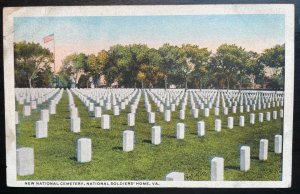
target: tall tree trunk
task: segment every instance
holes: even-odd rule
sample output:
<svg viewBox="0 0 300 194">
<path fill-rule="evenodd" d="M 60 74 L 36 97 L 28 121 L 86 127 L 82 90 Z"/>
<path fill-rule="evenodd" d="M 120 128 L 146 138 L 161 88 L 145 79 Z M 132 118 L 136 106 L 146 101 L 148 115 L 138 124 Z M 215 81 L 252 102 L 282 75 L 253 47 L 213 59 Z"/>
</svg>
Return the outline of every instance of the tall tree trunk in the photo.
<svg viewBox="0 0 300 194">
<path fill-rule="evenodd" d="M 185 90 L 187 90 L 187 75 L 185 78 Z"/>
<path fill-rule="evenodd" d="M 165 91 L 167 88 L 167 77 L 165 77 Z"/>
<path fill-rule="evenodd" d="M 227 90 L 229 90 L 230 83 L 229 82 L 229 78 L 230 80 L 229 76 L 226 77 L 227 85 Z"/>
<path fill-rule="evenodd" d="M 30 77 L 28 78 L 29 86 L 31 89 L 32 87 L 32 78 Z"/>
<path fill-rule="evenodd" d="M 144 82 L 142 80 L 142 89 L 144 89 Z"/>
</svg>

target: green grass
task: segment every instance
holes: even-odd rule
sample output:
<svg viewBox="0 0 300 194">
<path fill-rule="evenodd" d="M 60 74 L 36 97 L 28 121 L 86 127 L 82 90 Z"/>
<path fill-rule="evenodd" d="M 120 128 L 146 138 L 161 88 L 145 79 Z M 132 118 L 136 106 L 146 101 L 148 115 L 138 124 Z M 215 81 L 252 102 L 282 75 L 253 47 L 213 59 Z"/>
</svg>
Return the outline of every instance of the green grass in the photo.
<svg viewBox="0 0 300 194">
<path fill-rule="evenodd" d="M 210 110 L 210 117 L 204 119 L 203 112 L 199 109 L 199 119 L 193 118 L 187 105 L 185 121 L 179 121 L 179 106 L 171 116 L 171 122 L 165 122 L 162 113 L 157 112 L 157 107 L 152 104 L 152 110 L 156 112 L 156 125 L 162 126 L 162 143 L 158 145 L 151 145 L 151 127 L 155 125 L 147 123 L 147 114 L 144 107 L 144 99 L 143 94 L 136 115 L 136 126 L 132 128 L 135 132 L 135 139 L 134 152 L 122 152 L 122 132 L 127 129 L 127 115 L 129 106 L 118 116 L 111 116 L 111 130 L 101 130 L 100 119 L 89 116 L 87 109 L 81 101 L 73 94 L 74 98 L 81 120 L 81 133 L 74 133 L 70 132 L 70 124 L 67 93 L 64 91 L 62 98 L 57 107 L 57 115 L 51 115 L 48 125 L 48 138 L 35 139 L 35 121 L 39 120 L 39 113 L 36 109 L 30 117 L 23 117 L 21 113 L 23 107 L 17 104 L 17 111 L 19 111 L 20 123 L 17 127 L 17 147 L 29 146 L 34 148 L 35 160 L 35 174 L 30 176 L 18 177 L 19 180 L 163 180 L 170 171 L 181 171 L 185 173 L 185 180 L 192 180 L 197 181 L 210 180 L 210 159 L 215 156 L 224 157 L 224 172 L 225 180 L 280 180 L 281 164 L 282 156 L 274 153 L 274 135 L 281 134 L 282 126 L 282 119 L 267 121 L 258 124 L 258 114 L 256 114 L 256 122 L 253 126 L 249 124 L 249 113 L 239 113 L 223 116 L 221 107 L 219 117 L 222 121 L 222 132 L 214 132 L 214 124 L 215 118 L 213 109 Z M 76 140 L 82 137 L 88 137 L 92 139 L 92 162 L 81 164 L 76 161 Z M 247 172 L 240 172 L 239 167 L 239 161 L 240 153 L 239 148 L 243 145 L 251 146 L 251 169 Z M 259 141 L 262 137 L 269 140 L 269 153 L 267 161 L 258 161 Z M 178 122 L 184 122 L 186 126 L 185 140 L 176 140 L 176 126 Z M 205 120 L 206 133 L 204 137 L 198 137 L 196 127 L 198 120 Z M 227 129 L 227 116 L 234 116 L 234 129 Z M 239 115 L 245 115 L 245 127 L 238 127 Z M 38 106 L 38 110 L 48 106 L 46 103 Z M 274 109 L 267 109 L 254 112 L 266 112 Z M 112 111 L 107 111 L 103 113 L 112 113 Z"/>
</svg>

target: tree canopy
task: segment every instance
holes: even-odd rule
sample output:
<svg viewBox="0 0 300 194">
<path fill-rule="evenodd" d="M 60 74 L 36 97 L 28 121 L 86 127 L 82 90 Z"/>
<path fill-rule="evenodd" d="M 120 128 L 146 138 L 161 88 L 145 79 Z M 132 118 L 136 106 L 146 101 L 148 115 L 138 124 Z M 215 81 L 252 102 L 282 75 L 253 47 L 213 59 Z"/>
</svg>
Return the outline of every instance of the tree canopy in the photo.
<svg viewBox="0 0 300 194">
<path fill-rule="evenodd" d="M 76 80 L 77 87 L 91 87 L 91 83 L 96 87 L 100 87 L 100 80 L 104 79 L 107 87 L 113 86 L 124 87 L 167 88 L 171 85 L 181 88 L 215 88 L 238 89 L 259 88 L 282 89 L 284 77 L 284 64 L 285 52 L 284 45 L 275 45 L 274 47 L 266 49 L 261 53 L 254 52 L 233 44 L 223 44 L 218 47 L 214 53 L 206 48 L 202 48 L 198 45 L 186 44 L 179 46 L 166 43 L 157 49 L 151 48 L 144 44 L 116 45 L 111 46 L 108 50 L 102 50 L 95 54 L 74 53 L 68 56 L 63 60 L 61 68 L 57 76 L 63 84 L 68 83 L 71 76 Z M 33 43 L 20 42 L 15 44 L 15 65 L 16 85 L 20 87 L 30 87 L 32 80 L 40 83 L 33 86 L 40 87 L 45 86 L 50 84 L 50 78 L 53 73 L 49 65 L 53 60 L 53 55 L 48 49 L 42 48 L 39 44 Z M 26 79 L 28 84 L 23 84 Z M 33 78 L 36 76 L 40 78 Z"/>
</svg>

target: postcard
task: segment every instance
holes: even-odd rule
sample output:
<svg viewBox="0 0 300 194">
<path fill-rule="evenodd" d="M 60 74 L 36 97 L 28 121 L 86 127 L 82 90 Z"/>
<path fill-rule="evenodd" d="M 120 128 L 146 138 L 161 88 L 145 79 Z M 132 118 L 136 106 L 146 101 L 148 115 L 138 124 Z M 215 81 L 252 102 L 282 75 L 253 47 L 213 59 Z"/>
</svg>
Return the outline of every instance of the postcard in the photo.
<svg viewBox="0 0 300 194">
<path fill-rule="evenodd" d="M 7 185 L 13 187 L 131 187 L 224 188 L 291 188 L 292 160 L 294 82 L 294 4 L 251 4 L 231 5 L 162 5 L 128 6 L 73 6 L 51 7 L 4 7 L 4 60 Z"/>
</svg>

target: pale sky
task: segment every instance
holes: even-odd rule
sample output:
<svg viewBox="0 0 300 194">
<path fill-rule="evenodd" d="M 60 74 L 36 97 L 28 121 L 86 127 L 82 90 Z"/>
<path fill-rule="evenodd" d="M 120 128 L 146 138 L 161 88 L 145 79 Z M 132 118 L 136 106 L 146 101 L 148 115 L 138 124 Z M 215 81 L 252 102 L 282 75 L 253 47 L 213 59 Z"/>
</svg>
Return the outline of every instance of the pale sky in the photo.
<svg viewBox="0 0 300 194">
<path fill-rule="evenodd" d="M 40 43 L 44 47 L 49 48 L 53 53 L 53 41 L 43 44 L 43 37 L 54 33 L 55 41 L 55 55 L 56 67 L 59 67 L 66 56 L 75 52 L 89 54 L 96 53 L 103 49 L 108 50 L 110 46 L 117 44 L 127 45 L 130 44 L 147 44 L 149 47 L 158 48 L 165 43 L 170 43 L 171 45 L 192 44 L 196 44 L 200 47 L 208 48 L 214 52 L 218 46 L 224 43 L 235 44 L 249 50 L 260 52 L 277 44 L 283 44 L 285 39 L 284 34 L 284 15 L 258 14 L 253 15 L 213 15 L 207 16 L 203 15 L 191 16 L 125 16 L 73 17 L 14 17 L 14 42 L 24 41 Z"/>
</svg>

